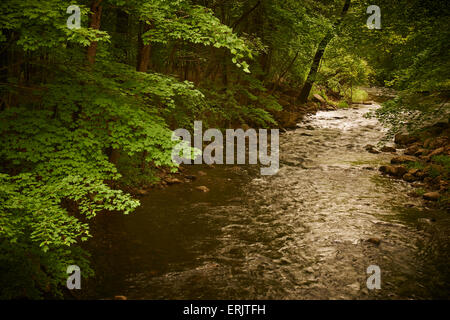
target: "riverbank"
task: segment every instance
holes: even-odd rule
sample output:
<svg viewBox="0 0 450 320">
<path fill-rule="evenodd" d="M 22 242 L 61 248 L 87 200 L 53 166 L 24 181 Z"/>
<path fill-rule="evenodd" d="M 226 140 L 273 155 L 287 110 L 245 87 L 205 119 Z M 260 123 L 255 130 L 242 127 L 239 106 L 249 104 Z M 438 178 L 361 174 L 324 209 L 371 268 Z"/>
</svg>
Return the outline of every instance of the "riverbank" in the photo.
<svg viewBox="0 0 450 320">
<path fill-rule="evenodd" d="M 449 123 L 440 122 L 422 130 L 420 134 L 413 135 L 403 134 L 397 134 L 395 137 L 395 142 L 401 153 L 391 159 L 391 165 L 381 166 L 379 170 L 383 173 L 410 183 L 416 189 L 408 194 L 413 197 L 421 197 L 428 202 L 427 205 L 434 205 L 450 211 L 450 198 L 449 191 L 450 169 L 450 128 Z"/>
</svg>

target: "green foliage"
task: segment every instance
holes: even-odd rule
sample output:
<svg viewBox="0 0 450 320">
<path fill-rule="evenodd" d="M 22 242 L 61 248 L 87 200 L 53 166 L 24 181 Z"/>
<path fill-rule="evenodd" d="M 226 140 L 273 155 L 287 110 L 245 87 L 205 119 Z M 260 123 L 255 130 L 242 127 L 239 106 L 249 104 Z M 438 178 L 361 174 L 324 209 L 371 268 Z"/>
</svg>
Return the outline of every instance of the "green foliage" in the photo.
<svg viewBox="0 0 450 320">
<path fill-rule="evenodd" d="M 26 1 L 20 0 L 7 0 L 0 3 L 0 13 L 1 11 L 0 26 L 1 31 L 0 42 L 7 42 L 7 34 L 14 33 L 14 44 L 22 49 L 26 51 L 35 51 L 41 49 L 45 50 L 64 46 L 77 44 L 86 47 L 93 41 L 108 41 L 109 37 L 106 32 L 91 29 L 83 27 L 87 24 L 86 18 L 89 11 L 85 6 L 80 5 L 82 16 L 84 18 L 81 29 L 68 29 L 66 24 L 68 16 L 66 13 L 67 8 L 74 3 L 72 1 L 56 0 Z"/>
<path fill-rule="evenodd" d="M 61 284 L 65 282 L 68 276 L 66 272 L 68 265 L 78 265 L 82 271 L 81 276 L 85 278 L 92 276 L 95 272 L 90 268 L 88 259 L 89 255 L 84 251 L 76 246 L 66 247 L 54 247 L 45 252 L 28 240 L 24 238 L 18 243 L 12 244 L 6 241 L 0 241 L 0 282 L 2 285 L 0 292 L 0 299 L 31 299 L 54 298 L 62 298 Z"/>
<path fill-rule="evenodd" d="M 133 156 L 129 156 L 125 154 L 121 156 L 117 165 L 119 171 L 121 175 L 118 181 L 119 185 L 126 188 L 147 187 L 154 184 L 158 182 L 159 180 L 156 175 L 156 169 L 153 167 L 145 166 L 142 169 L 142 159 L 138 157 Z"/>
<path fill-rule="evenodd" d="M 277 124 L 270 112 L 282 110 L 282 107 L 273 96 L 268 95 L 265 91 L 260 82 L 255 79 L 249 80 L 251 82 L 244 86 L 239 84 L 223 88 L 219 88 L 215 86 L 205 86 L 204 91 L 209 103 L 208 110 L 202 118 L 208 126 L 219 127 L 239 127 L 244 124 L 259 127 L 269 127 Z"/>
<path fill-rule="evenodd" d="M 373 71 L 365 60 L 355 55 L 351 48 L 345 47 L 336 42 L 341 40 L 339 38 L 329 46 L 324 57 L 325 61 L 322 66 L 316 82 L 325 86 L 353 101 L 363 101 L 368 98 L 366 92 L 356 87 L 368 83 L 370 77 Z"/>
<path fill-rule="evenodd" d="M 231 28 L 222 24 L 218 18 L 216 18 L 211 10 L 202 6 L 193 5 L 187 1 L 181 0 L 170 2 L 163 0 L 145 0 L 139 7 L 139 14 L 141 19 L 150 25 L 150 30 L 143 35 L 144 43 L 153 42 L 166 44 L 171 39 L 183 40 L 189 42 L 202 44 L 207 46 L 212 45 L 216 48 L 225 48 L 229 50 L 233 56 L 232 61 L 237 67 L 242 68 L 245 72 L 250 73 L 249 64 L 243 59 L 253 57 L 251 50 L 244 40 L 233 33 Z"/>
<path fill-rule="evenodd" d="M 344 109 L 349 107 L 348 103 L 346 101 L 342 100 L 337 104 L 338 109 L 339 108 L 343 108 Z"/>
<path fill-rule="evenodd" d="M 447 120 L 448 115 L 445 104 L 448 100 L 450 66 L 449 46 L 448 42 L 450 26 L 449 21 L 450 12 L 449 7 L 444 1 L 382 1 L 378 4 L 383 9 L 383 32 L 372 32 L 361 38 L 361 45 L 369 49 L 373 52 L 366 55 L 376 71 L 374 78 L 382 85 L 390 86 L 397 90 L 397 98 L 387 102 L 376 114 L 381 121 L 391 128 L 388 138 L 403 129 L 413 132 L 418 130 L 426 124 L 431 124 L 436 121 Z"/>
<path fill-rule="evenodd" d="M 444 170 L 444 172 L 448 179 L 449 177 L 450 179 L 450 156 L 446 155 L 438 155 L 432 157 L 432 161 L 442 166 Z"/>
<path fill-rule="evenodd" d="M 116 187 L 155 181 L 154 170 L 161 167 L 176 168 L 171 159 L 171 152 L 175 142 L 171 141 L 172 129 L 182 126 L 187 127 L 208 107 L 203 93 L 195 88 L 192 82 L 179 80 L 172 76 L 154 72 L 139 72 L 118 55 L 109 33 L 117 28 L 108 22 L 108 12 L 115 11 L 110 6 L 119 7 L 133 18 L 134 30 L 141 21 L 154 26 L 142 36 L 144 42 L 167 43 L 167 38 L 230 50 L 233 62 L 245 72 L 250 72 L 246 59 L 252 59 L 252 51 L 244 39 L 239 37 L 217 19 L 209 9 L 194 5 L 188 1 L 104 1 L 105 19 L 100 30 L 86 28 L 90 3 L 80 4 L 82 11 L 82 29 L 68 30 L 66 9 L 72 2 L 63 0 L 27 1 L 12 0 L 0 3 L 0 41 L 7 53 L 7 59 L 2 59 L 2 68 L 7 70 L 7 77 L 0 82 L 1 101 L 0 118 L 0 238 L 2 275 L 0 284 L 3 298 L 35 298 L 60 295 L 67 266 L 72 263 L 82 267 L 84 277 L 90 274 L 85 255 L 77 245 L 91 237 L 88 221 L 102 211 L 118 211 L 128 214 L 138 206 L 140 202 Z M 85 49 L 97 41 L 95 66 L 88 63 Z M 271 118 L 260 110 L 246 106 L 241 110 L 243 115 Z M 119 163 L 112 157 L 115 151 L 119 157 Z M 137 179 L 139 173 L 147 180 Z M 15 272 L 17 276 L 9 278 Z"/>
<path fill-rule="evenodd" d="M 356 102 L 362 102 L 367 101 L 369 97 L 368 93 L 364 90 L 359 88 L 354 88 L 350 93 L 351 97 L 350 98 L 351 101 Z"/>
<path fill-rule="evenodd" d="M 421 170 L 425 168 L 424 164 L 420 162 L 407 162 L 406 165 L 407 168 L 410 169 L 417 169 Z"/>
<path fill-rule="evenodd" d="M 427 95 L 419 93 L 402 93 L 393 99 L 383 103 L 382 108 L 378 109 L 375 113 L 367 116 L 376 116 L 380 122 L 390 129 L 385 137 L 389 139 L 398 133 L 405 129 L 412 133 L 417 133 L 425 126 L 441 121 L 447 121 L 449 114 L 445 104 L 448 99 L 439 92 Z"/>
</svg>

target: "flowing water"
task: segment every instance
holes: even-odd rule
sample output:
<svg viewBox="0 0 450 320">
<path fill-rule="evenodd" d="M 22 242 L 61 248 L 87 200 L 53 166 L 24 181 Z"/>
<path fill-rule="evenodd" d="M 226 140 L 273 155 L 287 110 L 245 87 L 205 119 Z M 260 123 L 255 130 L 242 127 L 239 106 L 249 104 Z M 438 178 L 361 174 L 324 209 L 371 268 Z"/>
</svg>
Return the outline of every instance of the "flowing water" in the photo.
<svg viewBox="0 0 450 320">
<path fill-rule="evenodd" d="M 280 170 L 275 176 L 260 176 L 257 168 L 242 166 L 190 167 L 187 171 L 198 176 L 196 181 L 153 191 L 141 200 L 142 206 L 130 216 L 116 214 L 100 217 L 94 229 L 95 236 L 89 248 L 97 275 L 85 286 L 86 298 L 107 299 L 122 294 L 131 299 L 411 299 L 449 298 L 449 249 L 450 221 L 448 213 L 426 208 L 420 199 L 406 196 L 413 188 L 404 182 L 379 176 L 378 165 L 390 162 L 391 154 L 370 154 L 363 148 L 368 144 L 376 145 L 383 135 L 383 130 L 375 119 L 365 119 L 364 114 L 376 108 L 376 104 L 352 109 L 322 112 L 309 117 L 295 130 L 284 133 L 280 138 Z M 366 285 L 367 269 L 372 264 L 381 268 L 381 290 L 369 290 Z M 195 186 L 207 186 L 211 191 L 207 193 L 196 191 Z M 196 174 L 199 169 L 207 174 Z"/>
</svg>

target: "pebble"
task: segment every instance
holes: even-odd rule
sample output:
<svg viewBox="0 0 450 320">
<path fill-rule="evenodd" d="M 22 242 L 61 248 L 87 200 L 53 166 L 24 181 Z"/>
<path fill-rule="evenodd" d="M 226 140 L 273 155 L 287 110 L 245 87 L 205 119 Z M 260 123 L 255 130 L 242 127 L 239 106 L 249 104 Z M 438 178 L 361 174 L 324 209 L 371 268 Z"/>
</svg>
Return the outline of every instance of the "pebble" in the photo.
<svg viewBox="0 0 450 320">
<path fill-rule="evenodd" d="M 367 242 L 374 244 L 378 246 L 381 242 L 382 241 L 378 238 L 369 238 L 368 240 L 367 238 Z"/>
<path fill-rule="evenodd" d="M 210 191 L 210 189 L 208 187 L 204 186 L 199 186 L 195 188 L 196 190 L 206 193 Z"/>
</svg>

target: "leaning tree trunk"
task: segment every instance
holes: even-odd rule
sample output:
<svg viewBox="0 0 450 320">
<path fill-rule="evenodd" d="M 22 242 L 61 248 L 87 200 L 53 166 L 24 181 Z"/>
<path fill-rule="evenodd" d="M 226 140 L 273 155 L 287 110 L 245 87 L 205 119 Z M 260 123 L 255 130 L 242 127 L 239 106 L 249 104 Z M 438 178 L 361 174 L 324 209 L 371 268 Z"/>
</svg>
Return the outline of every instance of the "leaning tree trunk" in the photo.
<svg viewBox="0 0 450 320">
<path fill-rule="evenodd" d="M 101 7 L 102 0 L 94 0 L 91 4 L 91 15 L 90 28 L 97 30 L 100 30 L 102 11 L 102 5 Z M 95 62 L 96 55 L 98 42 L 97 41 L 93 41 L 88 48 L 87 53 L 87 57 L 90 64 L 93 65 Z"/>
<path fill-rule="evenodd" d="M 333 39 L 334 35 L 333 32 L 335 31 L 333 30 L 338 28 L 349 9 L 351 0 L 346 0 L 340 17 L 335 23 L 333 29 L 328 32 L 322 40 L 319 45 L 315 54 L 311 68 L 306 81 L 299 96 L 299 102 L 302 104 L 306 103 L 309 95 L 316 79 L 316 78 L 321 60 L 324 54 L 325 50 L 329 43 Z"/>
</svg>

